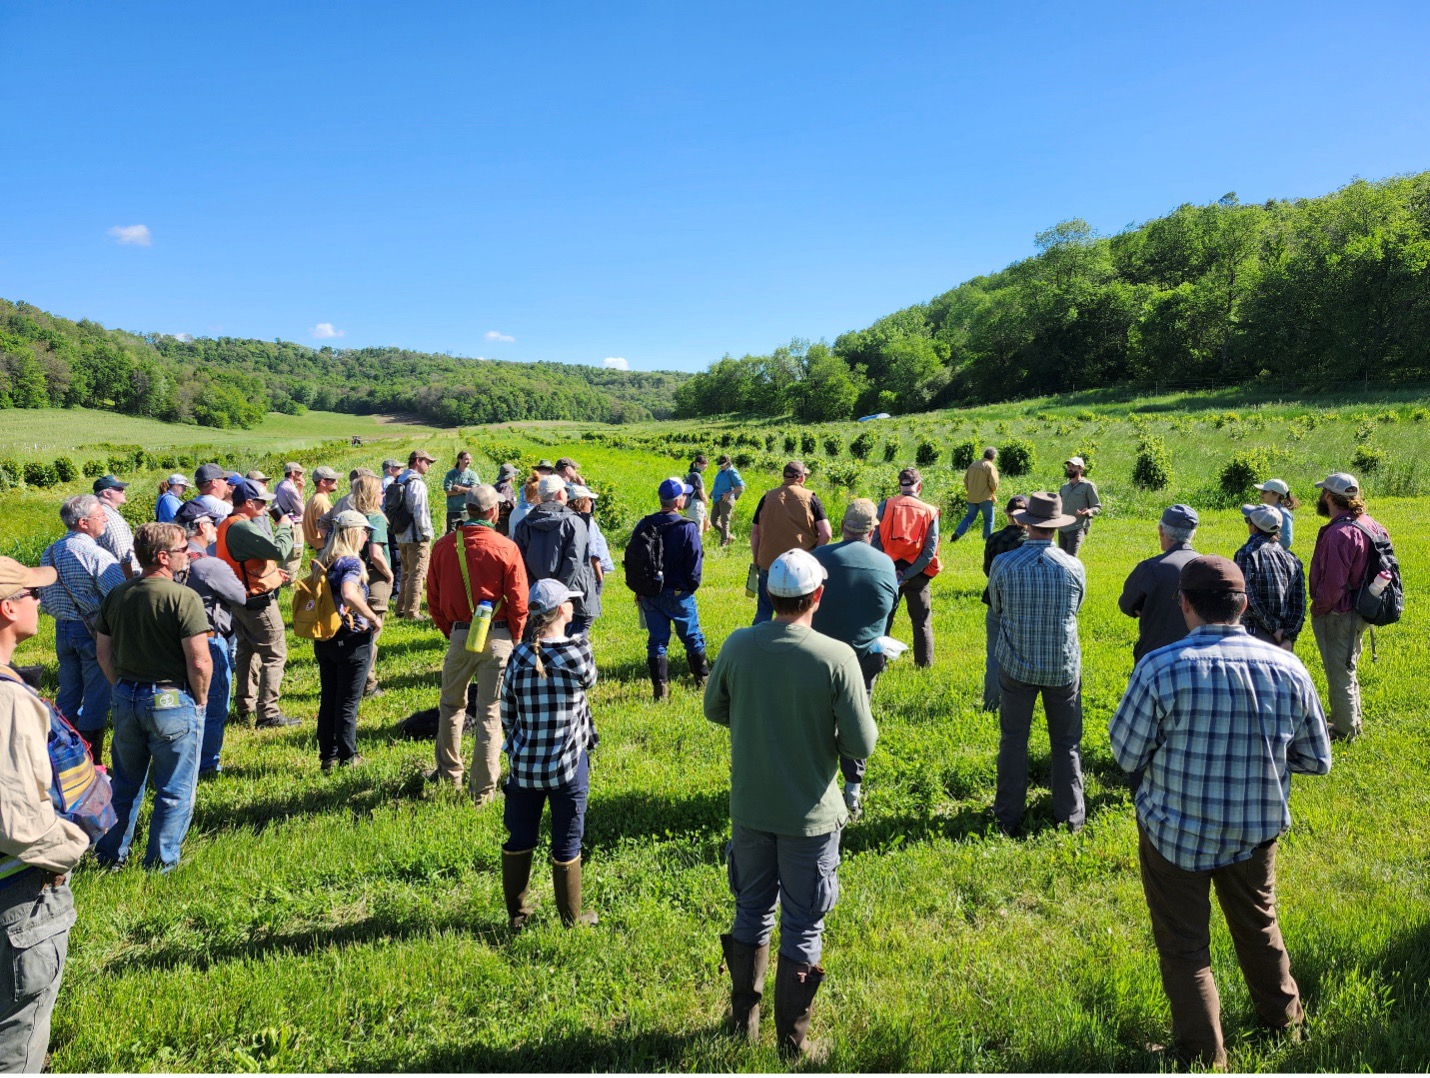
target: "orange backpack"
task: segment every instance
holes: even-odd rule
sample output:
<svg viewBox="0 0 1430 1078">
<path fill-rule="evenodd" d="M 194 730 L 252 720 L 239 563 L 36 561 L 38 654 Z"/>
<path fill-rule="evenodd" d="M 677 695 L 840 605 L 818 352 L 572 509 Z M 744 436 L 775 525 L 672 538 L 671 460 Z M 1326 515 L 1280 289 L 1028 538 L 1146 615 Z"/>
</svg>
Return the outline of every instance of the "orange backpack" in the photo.
<svg viewBox="0 0 1430 1078">
<path fill-rule="evenodd" d="M 887 500 L 883 517 L 879 526 L 880 543 L 883 550 L 890 558 L 910 564 L 917 560 L 922 551 L 929 528 L 939 515 L 938 510 L 914 497 L 900 495 Z M 934 578 L 942 569 L 936 553 L 922 574 Z"/>
</svg>

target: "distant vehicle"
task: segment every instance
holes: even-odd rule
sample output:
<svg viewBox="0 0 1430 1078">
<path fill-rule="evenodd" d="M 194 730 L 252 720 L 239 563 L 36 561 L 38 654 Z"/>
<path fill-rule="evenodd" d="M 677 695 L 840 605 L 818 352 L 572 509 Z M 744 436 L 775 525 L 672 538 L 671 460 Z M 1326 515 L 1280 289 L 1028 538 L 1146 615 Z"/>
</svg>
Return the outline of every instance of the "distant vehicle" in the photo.
<svg viewBox="0 0 1430 1078">
<path fill-rule="evenodd" d="M 857 420 L 860 422 L 865 422 L 875 420 L 888 419 L 892 416 L 886 412 L 879 412 L 881 413 L 872 414 L 861 417 Z"/>
<path fill-rule="evenodd" d="M 354 446 L 361 446 L 363 443 L 363 438 L 355 435 L 350 437 L 350 444 Z"/>
</svg>

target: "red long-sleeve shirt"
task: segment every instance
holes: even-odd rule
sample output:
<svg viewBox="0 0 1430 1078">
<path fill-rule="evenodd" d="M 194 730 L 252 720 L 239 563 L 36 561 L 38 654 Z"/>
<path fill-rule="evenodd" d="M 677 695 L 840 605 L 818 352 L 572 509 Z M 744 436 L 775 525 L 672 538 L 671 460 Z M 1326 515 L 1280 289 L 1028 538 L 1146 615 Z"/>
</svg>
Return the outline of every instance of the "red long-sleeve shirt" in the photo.
<svg viewBox="0 0 1430 1078">
<path fill-rule="evenodd" d="M 1375 532 L 1387 534 L 1384 528 L 1366 514 L 1355 517 L 1349 513 L 1343 513 L 1319 529 L 1311 563 L 1308 585 L 1310 594 L 1312 616 L 1320 616 L 1332 612 L 1344 613 L 1352 609 L 1353 594 L 1363 581 L 1368 566 L 1371 549 L 1370 539 L 1351 522 L 1357 520 Z"/>
<path fill-rule="evenodd" d="M 494 615 L 493 624 L 506 623 L 514 640 L 521 638 L 527 616 L 528 600 L 528 579 L 521 554 L 516 544 L 490 527 L 472 524 L 466 524 L 434 543 L 427 583 L 428 609 L 437 627 L 449 638 L 454 622 L 471 622 L 474 610 L 468 601 L 457 557 L 457 537 L 461 537 L 467 556 L 473 603 L 505 601 Z"/>
</svg>

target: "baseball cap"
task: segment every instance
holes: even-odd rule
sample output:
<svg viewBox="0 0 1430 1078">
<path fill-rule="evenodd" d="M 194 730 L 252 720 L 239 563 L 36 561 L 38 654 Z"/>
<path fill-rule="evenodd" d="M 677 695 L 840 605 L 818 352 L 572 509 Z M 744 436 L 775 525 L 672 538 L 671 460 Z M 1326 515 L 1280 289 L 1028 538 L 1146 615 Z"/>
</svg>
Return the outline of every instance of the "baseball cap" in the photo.
<svg viewBox="0 0 1430 1078">
<path fill-rule="evenodd" d="M 769 594 L 784 598 L 795 598 L 812 594 L 827 578 L 827 572 L 822 564 L 809 552 L 797 548 L 783 554 L 775 560 L 769 569 L 766 586 Z"/>
<path fill-rule="evenodd" d="M 809 470 L 802 460 L 791 460 L 784 465 L 783 472 L 784 476 L 808 476 Z"/>
<path fill-rule="evenodd" d="M 262 489 L 254 482 L 244 479 L 239 479 L 234 485 L 232 496 L 232 501 L 235 506 L 248 501 L 268 502 L 273 500 L 274 495 Z"/>
<path fill-rule="evenodd" d="M 1288 484 L 1282 480 L 1273 478 L 1268 480 L 1264 483 L 1255 485 L 1255 489 L 1262 491 L 1270 491 L 1283 496 L 1289 495 L 1290 491 Z"/>
<path fill-rule="evenodd" d="M 21 589 L 48 586 L 57 582 L 57 571 L 51 567 L 29 568 L 13 558 L 0 556 L 0 597 L 8 597 Z"/>
<path fill-rule="evenodd" d="M 922 482 L 921 475 L 917 468 L 910 467 L 900 470 L 898 477 L 898 482 L 901 487 L 912 487 Z"/>
<path fill-rule="evenodd" d="M 313 469 L 312 475 L 315 480 L 338 480 L 340 477 L 338 472 L 334 469 L 325 465 L 319 465 Z"/>
<path fill-rule="evenodd" d="M 672 501 L 679 497 L 693 493 L 693 487 L 680 478 L 672 476 L 661 482 L 658 488 L 658 498 L 662 501 Z"/>
<path fill-rule="evenodd" d="M 409 465 L 419 460 L 425 460 L 430 462 L 434 462 L 438 459 L 425 450 L 414 450 L 409 455 Z"/>
<path fill-rule="evenodd" d="M 1168 527 L 1177 528 L 1194 528 L 1198 526 L 1198 515 L 1194 508 L 1185 504 L 1179 503 L 1166 508 L 1161 517 L 1161 524 Z"/>
<path fill-rule="evenodd" d="M 93 492 L 97 494 L 106 490 L 125 490 L 129 484 L 126 482 L 121 481 L 111 474 L 96 479 L 93 484 Z"/>
<path fill-rule="evenodd" d="M 488 484 L 479 484 L 471 488 L 465 495 L 465 506 L 474 507 L 484 513 L 497 505 L 500 499 L 495 487 Z"/>
<path fill-rule="evenodd" d="M 580 484 L 575 484 L 569 488 L 569 496 L 571 500 L 586 499 L 594 500 L 599 496 L 587 486 Z"/>
<path fill-rule="evenodd" d="M 1354 476 L 1348 473 L 1333 473 L 1324 480 L 1316 483 L 1315 486 L 1329 491 L 1334 494 L 1341 496 L 1355 495 L 1359 493 L 1359 487 L 1358 482 Z"/>
<path fill-rule="evenodd" d="M 548 474 L 543 476 L 538 484 L 538 498 L 545 500 L 557 492 L 567 489 L 566 479 L 557 476 Z"/>
<path fill-rule="evenodd" d="M 1179 587 L 1181 591 L 1220 591 L 1245 592 L 1245 578 L 1240 568 L 1230 559 L 1216 555 L 1206 555 L 1195 558 L 1184 565 L 1179 575 Z"/>
<path fill-rule="evenodd" d="M 557 460 L 555 464 L 556 468 L 561 468 L 570 467 L 579 470 L 579 466 L 571 458 L 563 456 Z"/>
<path fill-rule="evenodd" d="M 167 478 L 166 485 L 181 485 L 187 488 L 190 484 L 188 479 L 183 475 L 179 473 L 174 473 Z"/>
<path fill-rule="evenodd" d="M 384 469 L 393 468 L 401 468 L 402 466 L 401 462 L 394 458 L 390 458 L 383 459 L 382 466 Z"/>
<path fill-rule="evenodd" d="M 1283 521 L 1281 513 L 1273 507 L 1265 504 L 1248 504 L 1241 507 L 1242 514 L 1262 532 L 1271 533 L 1279 531 L 1282 527 Z"/>
<path fill-rule="evenodd" d="M 1072 456 L 1064 461 L 1064 465 L 1072 465 L 1085 470 L 1086 466 L 1084 459 L 1079 456 Z"/>
<path fill-rule="evenodd" d="M 195 478 L 197 485 L 201 486 L 214 480 L 225 477 L 225 470 L 216 463 L 206 463 L 199 466 L 195 474 Z"/>
<path fill-rule="evenodd" d="M 236 486 L 245 481 L 245 477 L 235 472 L 229 472 L 225 477 L 228 483 L 232 486 Z"/>
<path fill-rule="evenodd" d="M 332 527 L 336 530 L 352 528 L 371 528 L 371 523 L 364 514 L 356 510 L 348 509 L 340 512 L 331 518 Z"/>
<path fill-rule="evenodd" d="M 219 515 L 199 499 L 194 499 L 184 503 L 177 511 L 174 517 L 174 523 L 186 528 L 191 524 L 202 519 L 208 519 L 216 523 L 220 520 Z"/>
<path fill-rule="evenodd" d="M 877 522 L 877 510 L 873 501 L 868 499 L 854 499 L 847 505 L 842 524 L 843 530 L 855 534 L 867 534 L 873 530 Z"/>
<path fill-rule="evenodd" d="M 731 457 L 727 454 L 721 454 L 716 459 L 717 466 L 724 466 L 732 463 Z"/>
<path fill-rule="evenodd" d="M 579 597 L 580 593 L 571 590 L 556 579 L 541 579 L 531 586 L 529 594 L 528 607 L 531 612 L 541 614 L 549 612 L 568 600 Z"/>
<path fill-rule="evenodd" d="M 285 475 L 299 474 L 305 471 L 304 467 L 299 462 L 286 462 L 283 467 L 283 471 Z"/>
<path fill-rule="evenodd" d="M 262 472 L 262 470 L 256 468 L 249 471 L 246 476 L 248 480 L 266 483 L 270 481 L 270 477 Z"/>
</svg>

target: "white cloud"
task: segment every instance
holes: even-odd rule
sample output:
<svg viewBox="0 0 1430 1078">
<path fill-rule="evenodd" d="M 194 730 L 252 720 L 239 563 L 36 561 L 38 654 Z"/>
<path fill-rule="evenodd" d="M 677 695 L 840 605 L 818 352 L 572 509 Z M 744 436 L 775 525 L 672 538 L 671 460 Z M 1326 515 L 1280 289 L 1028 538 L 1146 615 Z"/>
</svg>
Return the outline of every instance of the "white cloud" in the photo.
<svg viewBox="0 0 1430 1078">
<path fill-rule="evenodd" d="M 193 335 L 181 332 L 182 333 L 171 334 L 175 339 L 182 342 L 191 342 L 195 339 Z"/>
<path fill-rule="evenodd" d="M 491 342 L 514 343 L 515 339 L 514 336 L 507 335 L 496 330 L 492 330 L 484 333 L 484 339 Z"/>
<path fill-rule="evenodd" d="M 123 245 L 134 245 L 148 247 L 152 245 L 152 237 L 148 226 L 141 224 L 124 226 L 115 226 L 108 229 L 107 234 L 114 238 L 116 243 Z"/>
<path fill-rule="evenodd" d="M 629 364 L 627 359 L 623 357 L 606 357 L 602 363 L 603 368 L 627 371 L 630 369 Z"/>
<path fill-rule="evenodd" d="M 322 322 L 310 328 L 310 335 L 315 339 L 327 339 L 340 338 L 345 336 L 345 330 L 339 329 L 329 322 Z"/>
</svg>

